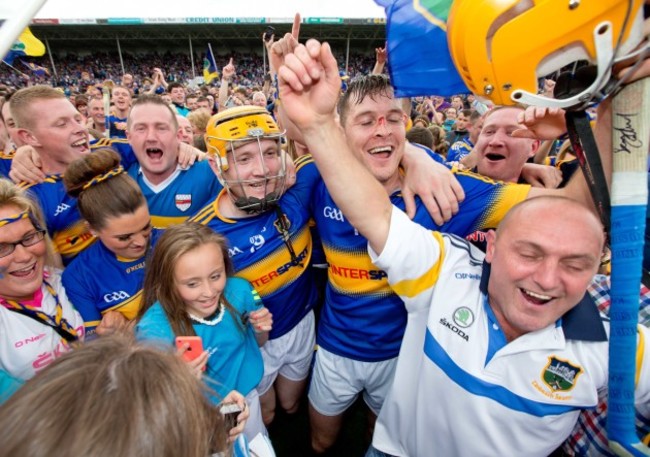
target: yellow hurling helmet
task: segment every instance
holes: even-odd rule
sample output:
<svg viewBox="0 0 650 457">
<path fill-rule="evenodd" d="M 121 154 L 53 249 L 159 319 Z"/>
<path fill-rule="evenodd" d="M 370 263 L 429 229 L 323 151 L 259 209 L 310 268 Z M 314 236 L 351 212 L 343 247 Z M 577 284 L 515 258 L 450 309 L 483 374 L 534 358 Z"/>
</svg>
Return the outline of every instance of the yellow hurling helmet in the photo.
<svg viewBox="0 0 650 457">
<path fill-rule="evenodd" d="M 568 108 L 583 105 L 600 93 L 610 79 L 612 65 L 630 51 L 642 40 L 643 0 L 454 0 L 448 19 L 448 39 L 451 56 L 462 78 L 471 91 L 500 105 L 519 103 L 541 106 Z M 586 83 L 579 93 L 563 99 L 551 99 L 538 95 L 538 79 L 580 60 L 585 60 L 595 67 L 596 78 Z"/>
<path fill-rule="evenodd" d="M 235 148 L 237 142 L 246 142 L 265 138 L 272 139 L 280 139 L 283 135 L 274 119 L 266 109 L 256 106 L 249 105 L 230 108 L 211 117 L 206 128 L 205 140 L 209 153 L 219 156 L 219 164 L 225 171 L 228 167 L 226 154 Z"/>
<path fill-rule="evenodd" d="M 237 207 L 249 213 L 255 214 L 269 210 L 275 207 L 286 189 L 286 156 L 280 145 L 283 134 L 274 119 L 266 109 L 256 106 L 241 106 L 228 109 L 213 116 L 207 125 L 205 138 L 208 151 L 215 160 L 215 170 L 218 178 Z M 238 151 L 238 147 L 249 143 L 257 143 L 257 152 L 254 159 L 242 152 L 245 148 Z M 259 174 L 255 176 L 246 171 L 247 167 L 244 163 L 253 160 L 262 166 L 257 168 Z M 262 150 L 262 140 L 273 140 L 276 144 L 276 148 Z M 260 196 L 259 189 L 264 190 Z"/>
</svg>

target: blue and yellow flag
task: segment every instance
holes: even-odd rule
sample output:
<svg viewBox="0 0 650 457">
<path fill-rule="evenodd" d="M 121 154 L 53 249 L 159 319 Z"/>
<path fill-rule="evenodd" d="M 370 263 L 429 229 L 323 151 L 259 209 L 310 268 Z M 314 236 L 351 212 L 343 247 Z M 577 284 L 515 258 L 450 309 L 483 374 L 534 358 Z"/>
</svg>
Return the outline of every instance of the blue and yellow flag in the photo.
<svg viewBox="0 0 650 457">
<path fill-rule="evenodd" d="M 20 35 L 7 54 L 2 60 L 11 65 L 16 57 L 25 56 L 41 56 L 45 54 L 45 47 L 43 43 L 31 33 L 30 29 L 26 28 Z"/>
<path fill-rule="evenodd" d="M 219 77 L 218 67 L 217 69 L 216 61 L 212 52 L 212 49 L 209 43 L 206 51 L 206 55 L 203 64 L 203 75 L 205 84 L 209 84 L 212 80 Z"/>
<path fill-rule="evenodd" d="M 49 76 L 49 70 L 46 68 L 35 64 L 31 62 L 28 62 L 21 60 L 21 63 L 27 67 L 33 73 L 38 76 L 45 76 L 45 75 Z"/>
<path fill-rule="evenodd" d="M 374 0 L 386 9 L 387 23 L 386 27 L 389 70 L 392 84 L 397 96 L 441 95 L 446 96 L 469 92 L 453 64 L 448 48 L 446 32 L 446 22 L 453 0 Z"/>
</svg>

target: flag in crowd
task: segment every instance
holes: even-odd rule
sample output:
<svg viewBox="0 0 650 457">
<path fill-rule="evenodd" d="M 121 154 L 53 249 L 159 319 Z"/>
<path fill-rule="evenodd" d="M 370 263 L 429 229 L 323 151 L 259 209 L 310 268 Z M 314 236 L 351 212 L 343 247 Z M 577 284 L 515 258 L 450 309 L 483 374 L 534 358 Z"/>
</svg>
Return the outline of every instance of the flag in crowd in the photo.
<svg viewBox="0 0 650 457">
<path fill-rule="evenodd" d="M 203 72 L 204 82 L 207 84 L 211 83 L 212 80 L 219 77 L 219 74 L 215 59 L 213 54 L 212 49 L 209 43 L 206 52 L 206 56 L 203 63 Z"/>
<path fill-rule="evenodd" d="M 398 96 L 441 95 L 445 96 L 469 92 L 454 65 L 449 52 L 446 33 L 446 22 L 453 0 L 432 0 L 426 1 L 404 0 L 374 0 L 386 9 L 387 24 L 386 29 L 389 70 L 392 83 Z"/>
<path fill-rule="evenodd" d="M 20 60 L 21 63 L 28 68 L 36 75 L 41 77 L 46 75 L 48 76 L 50 75 L 49 70 L 44 67 L 35 64 L 31 62 L 27 62 L 22 60 Z"/>
<path fill-rule="evenodd" d="M 9 65 L 12 65 L 15 59 L 22 56 L 43 56 L 45 53 L 45 47 L 43 43 L 31 33 L 30 29 L 26 28 L 20 35 L 7 54 L 2 60 Z"/>
</svg>

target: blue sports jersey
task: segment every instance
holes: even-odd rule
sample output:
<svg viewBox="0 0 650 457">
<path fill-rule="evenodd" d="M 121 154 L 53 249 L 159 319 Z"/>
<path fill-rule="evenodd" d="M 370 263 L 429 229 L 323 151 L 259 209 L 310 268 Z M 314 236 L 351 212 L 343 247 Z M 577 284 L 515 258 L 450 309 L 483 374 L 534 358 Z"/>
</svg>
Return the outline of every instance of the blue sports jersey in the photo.
<svg viewBox="0 0 650 457">
<path fill-rule="evenodd" d="M 125 139 L 111 139 L 103 138 L 98 140 L 91 140 L 90 145 L 91 151 L 101 148 L 108 147 L 113 149 L 121 155 L 121 164 L 126 170 L 135 163 L 138 163 L 130 143 Z"/>
<path fill-rule="evenodd" d="M 315 219 L 320 232 L 329 267 L 325 301 L 317 333 L 317 343 L 332 353 L 352 359 L 371 362 L 390 359 L 398 355 L 406 323 L 406 313 L 403 302 L 390 288 L 385 272 L 373 265 L 367 250 L 367 239 L 358 233 L 346 219 L 331 198 L 322 180 L 314 194 L 313 206 Z M 465 191 L 466 198 L 460 205 L 460 212 L 442 226 L 438 226 L 431 218 L 423 204 L 418 200 L 415 221 L 427 228 L 464 236 L 480 228 L 495 227 L 511 207 L 525 198 L 530 187 L 526 185 L 505 185 L 468 172 L 457 172 L 456 176 Z M 405 206 L 400 191 L 391 195 L 391 203 L 403 210 Z"/>
<path fill-rule="evenodd" d="M 290 235 L 289 241 L 285 245 L 281 231 L 281 226 L 276 209 L 253 216 L 234 220 L 221 216 L 218 206 L 218 198 L 230 198 L 224 189 L 213 202 L 191 219 L 209 227 L 227 237 L 229 244 L 229 253 L 237 276 L 246 278 L 260 294 L 266 306 L 274 316 L 274 325 L 269 337 L 273 339 L 278 338 L 290 331 L 315 306 L 318 296 L 310 266 L 312 251 L 312 242 L 309 226 L 310 215 L 309 202 L 313 186 L 318 180 L 318 173 L 310 156 L 296 160 L 297 174 L 297 182 L 280 199 L 279 206 Z M 295 255 L 293 260 L 287 244 L 291 245 Z"/>
<path fill-rule="evenodd" d="M 119 118 L 113 115 L 108 117 L 109 126 L 110 130 L 109 131 L 109 136 L 112 138 L 126 138 L 126 128 L 127 118 Z"/>
<path fill-rule="evenodd" d="M 209 165 L 208 160 L 196 163 L 183 171 L 179 166 L 176 171 L 161 184 L 154 186 L 148 182 L 137 163 L 131 166 L 128 171 L 129 175 L 137 182 L 148 204 L 153 226 L 162 228 L 185 221 L 214 199 L 222 187 Z"/>
<path fill-rule="evenodd" d="M 209 385 L 218 395 L 212 399 L 218 404 L 231 390 L 236 390 L 245 396 L 254 389 L 262 378 L 263 366 L 262 358 L 253 329 L 249 323 L 244 329 L 241 318 L 244 313 L 254 311 L 262 307 L 262 302 L 254 289 L 245 280 L 238 278 L 228 278 L 223 294 L 236 312 L 235 319 L 228 310 L 224 311 L 223 320 L 214 326 L 193 322 L 193 328 L 197 336 L 201 337 L 204 350 L 209 352 L 206 374 L 211 381 Z M 136 326 L 136 339 L 141 340 L 155 341 L 167 346 L 174 345 L 175 336 L 165 312 L 159 302 L 150 307 Z"/>
<path fill-rule="evenodd" d="M 61 254 L 62 260 L 66 265 L 79 253 L 90 246 L 95 240 L 95 236 L 91 234 L 87 226 L 81 218 L 77 205 L 77 200 L 66 193 L 61 174 L 48 175 L 43 183 L 35 184 L 20 183 L 20 186 L 34 196 L 42 208 L 46 222 L 48 232 L 54 244 L 56 251 Z"/>
<path fill-rule="evenodd" d="M 78 255 L 65 269 L 62 276 L 62 281 L 68 297 L 70 301 L 82 316 L 86 330 L 86 334 L 92 333 L 99 324 L 104 314 L 109 311 L 117 311 L 130 321 L 136 317 L 141 305 L 146 256 L 136 259 L 122 259 L 106 248 L 103 242 L 99 241 Z M 154 229 L 151 234 L 149 251 L 153 248 L 162 231 Z"/>
<path fill-rule="evenodd" d="M 15 149 L 13 149 L 6 153 L 0 151 L 0 176 L 9 179 L 9 172 L 11 168 L 12 161 L 15 154 Z"/>
<path fill-rule="evenodd" d="M 43 183 L 33 184 L 21 183 L 20 186 L 36 197 L 44 213 L 48 232 L 53 241 L 56 251 L 60 253 L 64 264 L 67 265 L 74 257 L 93 243 L 95 239 L 81 218 L 77 205 L 77 199 L 67 195 L 61 174 L 48 175 Z M 127 164 L 135 158 L 129 144 L 123 141 L 114 141 L 102 139 L 91 143 L 91 152 L 101 147 L 113 147 L 122 157 L 122 161 Z"/>
<path fill-rule="evenodd" d="M 446 160 L 449 162 L 457 162 L 470 153 L 474 146 L 469 137 L 465 137 L 460 140 L 453 143 L 449 149 Z"/>
</svg>

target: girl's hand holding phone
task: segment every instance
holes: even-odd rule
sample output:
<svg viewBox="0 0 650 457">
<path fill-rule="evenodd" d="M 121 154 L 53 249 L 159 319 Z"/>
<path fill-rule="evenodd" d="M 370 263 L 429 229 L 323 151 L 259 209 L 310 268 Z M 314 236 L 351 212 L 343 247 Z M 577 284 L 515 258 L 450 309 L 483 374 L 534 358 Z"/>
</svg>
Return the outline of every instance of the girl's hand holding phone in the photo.
<svg viewBox="0 0 650 457">
<path fill-rule="evenodd" d="M 273 322 L 273 317 L 270 311 L 267 308 L 263 307 L 255 311 L 250 312 L 249 319 L 254 331 L 257 333 L 269 332 L 272 328 Z"/>
<path fill-rule="evenodd" d="M 201 338 L 196 336 L 180 336 L 176 338 L 177 355 L 184 359 L 197 379 L 201 379 L 202 374 L 206 369 L 209 353 L 203 350 Z"/>
</svg>

